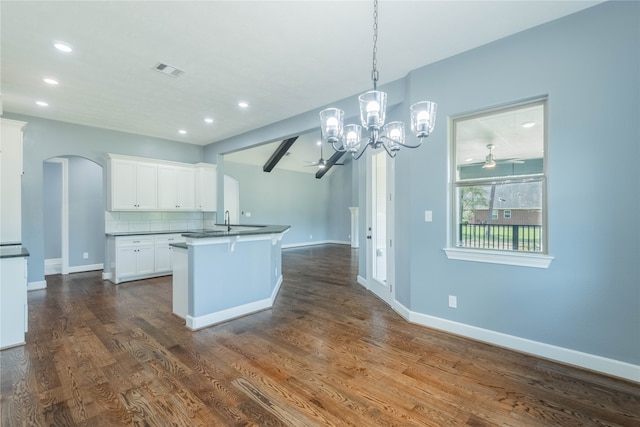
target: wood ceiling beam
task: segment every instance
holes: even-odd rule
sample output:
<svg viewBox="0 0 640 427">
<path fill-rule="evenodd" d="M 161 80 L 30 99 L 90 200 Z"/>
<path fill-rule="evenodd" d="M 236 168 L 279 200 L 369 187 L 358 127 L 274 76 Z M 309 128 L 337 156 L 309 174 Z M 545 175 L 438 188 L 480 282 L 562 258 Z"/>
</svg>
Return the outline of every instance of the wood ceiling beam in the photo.
<svg viewBox="0 0 640 427">
<path fill-rule="evenodd" d="M 330 169 L 333 166 L 340 160 L 345 153 L 346 152 L 340 152 L 336 151 L 326 162 L 325 168 L 323 169 L 319 169 L 316 173 L 315 177 L 320 180 Z"/>
<path fill-rule="evenodd" d="M 271 156 L 268 161 L 264 164 L 263 169 L 264 172 L 270 172 L 277 164 L 280 160 L 287 152 L 296 140 L 297 140 L 298 136 L 296 136 L 282 141 L 282 142 L 279 146 Z"/>
</svg>

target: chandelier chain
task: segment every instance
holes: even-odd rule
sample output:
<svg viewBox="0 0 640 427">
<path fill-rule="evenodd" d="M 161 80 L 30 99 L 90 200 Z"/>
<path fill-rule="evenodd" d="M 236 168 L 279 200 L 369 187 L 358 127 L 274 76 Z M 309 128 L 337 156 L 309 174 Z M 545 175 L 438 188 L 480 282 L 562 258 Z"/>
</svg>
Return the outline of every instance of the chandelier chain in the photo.
<svg viewBox="0 0 640 427">
<path fill-rule="evenodd" d="M 354 124 L 344 125 L 344 111 L 337 108 L 326 108 L 320 112 L 322 139 L 331 144 L 334 150 L 342 153 L 349 152 L 355 161 L 363 156 L 368 147 L 377 150 L 382 147 L 392 159 L 401 148 L 418 148 L 433 130 L 435 123 L 436 103 L 428 101 L 420 101 L 410 106 L 411 130 L 420 141 L 416 144 L 412 144 L 405 141 L 405 124 L 400 121 L 392 121 L 385 124 L 385 118 L 387 103 L 387 94 L 377 89 L 379 78 L 377 62 L 378 20 L 379 15 L 378 6 L 379 0 L 373 0 L 373 42 L 371 78 L 373 82 L 373 89 L 362 94 L 358 98 L 360 106 L 360 119 L 362 125 Z M 369 135 L 362 135 L 363 130 L 367 131 Z"/>
<path fill-rule="evenodd" d="M 377 90 L 378 73 L 377 66 L 377 49 L 378 27 L 378 0 L 374 0 L 374 9 L 373 16 L 374 20 L 373 27 L 373 43 L 372 66 L 372 70 L 371 77 L 373 81 L 373 86 L 374 90 Z"/>
</svg>

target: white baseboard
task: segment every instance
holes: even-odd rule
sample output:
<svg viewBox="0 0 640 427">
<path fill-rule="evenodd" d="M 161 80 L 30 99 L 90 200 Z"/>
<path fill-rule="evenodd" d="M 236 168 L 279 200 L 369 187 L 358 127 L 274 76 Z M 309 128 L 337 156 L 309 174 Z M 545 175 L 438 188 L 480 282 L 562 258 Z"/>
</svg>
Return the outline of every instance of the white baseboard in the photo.
<svg viewBox="0 0 640 427">
<path fill-rule="evenodd" d="M 45 276 L 47 275 L 62 274 L 62 261 L 61 257 L 56 259 L 45 259 Z M 102 270 L 105 265 L 101 263 L 99 264 L 93 264 L 77 266 L 70 266 L 68 269 L 68 273 L 74 273 L 92 271 L 98 270 Z"/>
<path fill-rule="evenodd" d="M 363 277 L 359 275 L 357 277 L 357 283 L 364 287 L 366 289 L 368 289 L 367 282 L 367 280 Z"/>
<path fill-rule="evenodd" d="M 332 244 L 349 245 L 350 247 L 350 242 L 345 241 L 331 240 L 325 240 L 321 241 L 317 241 L 297 243 L 283 244 L 282 247 L 283 249 L 292 248 L 311 246 L 321 245 L 326 244 Z"/>
<path fill-rule="evenodd" d="M 28 282 L 27 287 L 27 291 L 33 291 L 37 290 L 46 289 L 47 285 L 46 280 L 41 281 L 33 282 Z"/>
<path fill-rule="evenodd" d="M 280 289 L 283 279 L 281 275 L 270 297 L 262 300 L 256 301 L 239 306 L 200 316 L 186 316 L 186 326 L 192 330 L 197 330 L 220 323 L 257 312 L 271 308 Z"/>
<path fill-rule="evenodd" d="M 105 264 L 101 263 L 99 264 L 84 265 L 78 266 L 70 266 L 69 269 L 69 273 L 75 273 L 91 271 L 99 270 L 103 270 Z"/>
<path fill-rule="evenodd" d="M 457 322 L 411 311 L 395 300 L 394 307 L 398 313 L 410 322 L 506 348 L 571 365 L 603 373 L 609 375 L 640 383 L 640 366 L 608 358 L 518 337 Z"/>
<path fill-rule="evenodd" d="M 54 259 L 45 259 L 45 276 L 50 275 L 61 274 L 62 270 L 62 258 L 56 258 Z"/>
<path fill-rule="evenodd" d="M 102 276 L 102 280 L 108 280 L 110 281 L 112 277 L 112 273 L 110 272 L 104 272 L 103 270 Z"/>
</svg>

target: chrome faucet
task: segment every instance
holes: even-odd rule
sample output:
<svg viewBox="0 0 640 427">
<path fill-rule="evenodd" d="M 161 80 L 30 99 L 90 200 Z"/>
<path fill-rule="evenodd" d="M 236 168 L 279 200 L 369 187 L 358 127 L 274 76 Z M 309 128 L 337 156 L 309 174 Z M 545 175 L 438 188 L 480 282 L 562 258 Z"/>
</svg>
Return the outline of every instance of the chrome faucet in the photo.
<svg viewBox="0 0 640 427">
<path fill-rule="evenodd" d="M 231 229 L 230 218 L 230 214 L 229 210 L 226 210 L 224 213 L 224 224 L 227 225 L 227 231 L 230 231 Z"/>
</svg>

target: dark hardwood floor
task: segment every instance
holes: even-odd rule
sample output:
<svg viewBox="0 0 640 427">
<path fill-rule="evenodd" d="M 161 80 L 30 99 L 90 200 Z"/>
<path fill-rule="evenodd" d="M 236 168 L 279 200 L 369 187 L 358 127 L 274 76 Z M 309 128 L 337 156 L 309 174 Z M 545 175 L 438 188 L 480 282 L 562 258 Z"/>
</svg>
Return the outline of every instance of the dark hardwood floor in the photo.
<svg viewBox="0 0 640 427">
<path fill-rule="evenodd" d="M 25 346 L 1 351 L 1 426 L 27 426 L 365 426 L 640 426 L 640 385 L 569 367 L 411 324 L 355 282 L 357 253 L 347 246 L 331 245 L 283 250 L 284 281 L 274 308 L 192 333 L 171 311 L 171 277 L 165 277 L 116 285 L 101 280 L 99 272 L 47 277 L 48 289 L 29 293 L 30 328 Z"/>
</svg>

